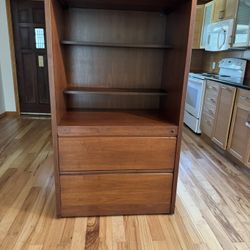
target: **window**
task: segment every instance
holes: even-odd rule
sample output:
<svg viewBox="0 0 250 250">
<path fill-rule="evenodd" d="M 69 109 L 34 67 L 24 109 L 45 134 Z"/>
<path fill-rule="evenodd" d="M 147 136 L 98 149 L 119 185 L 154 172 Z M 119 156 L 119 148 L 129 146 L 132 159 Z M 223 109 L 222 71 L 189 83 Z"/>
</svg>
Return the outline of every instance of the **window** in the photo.
<svg viewBox="0 0 250 250">
<path fill-rule="evenodd" d="M 44 32 L 44 28 L 35 28 L 35 43 L 36 49 L 45 49 L 45 41 Z"/>
</svg>

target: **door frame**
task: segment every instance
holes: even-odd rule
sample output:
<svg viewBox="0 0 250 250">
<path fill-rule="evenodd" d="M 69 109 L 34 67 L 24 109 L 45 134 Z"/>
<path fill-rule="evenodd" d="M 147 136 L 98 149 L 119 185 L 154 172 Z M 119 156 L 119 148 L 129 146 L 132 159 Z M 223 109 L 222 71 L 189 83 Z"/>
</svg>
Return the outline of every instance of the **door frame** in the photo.
<svg viewBox="0 0 250 250">
<path fill-rule="evenodd" d="M 14 36 L 12 16 L 11 8 L 11 4 L 10 1 L 12 0 L 4 0 L 6 3 L 7 20 L 9 33 L 9 41 L 11 58 L 12 70 L 13 77 L 14 91 L 16 108 L 16 112 L 5 112 L 6 114 L 10 113 L 14 115 L 19 116 L 21 115 L 20 106 L 20 101 L 18 87 L 18 82 L 16 64 L 16 56 L 15 49 Z M 38 1 L 44 2 L 44 0 L 35 0 Z"/>
<path fill-rule="evenodd" d="M 10 0 L 5 0 L 6 4 L 7 19 L 9 34 L 9 40 L 11 59 L 12 69 L 13 79 L 14 89 L 16 108 L 16 115 L 19 116 L 20 116 L 20 107 L 18 87 L 17 73 L 16 66 L 16 57 L 15 52 L 14 37 L 12 21 L 11 7 Z M 6 113 L 8 113 L 7 111 Z"/>
</svg>

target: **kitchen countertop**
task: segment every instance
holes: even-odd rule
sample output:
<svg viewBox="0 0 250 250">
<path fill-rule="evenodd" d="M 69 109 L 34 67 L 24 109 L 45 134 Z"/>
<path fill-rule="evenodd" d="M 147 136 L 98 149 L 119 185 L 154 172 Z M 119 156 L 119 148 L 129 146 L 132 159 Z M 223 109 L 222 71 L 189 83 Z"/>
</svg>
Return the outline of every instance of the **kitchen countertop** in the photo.
<svg viewBox="0 0 250 250">
<path fill-rule="evenodd" d="M 245 78 L 242 85 L 238 83 L 232 81 L 234 80 L 230 80 L 230 81 L 225 78 L 227 77 L 221 77 L 218 75 L 215 76 L 217 77 L 211 76 L 204 76 L 203 74 L 204 79 L 211 80 L 223 83 L 224 84 L 240 88 L 248 90 L 250 90 L 250 78 Z M 189 72 L 192 73 L 197 74 L 201 74 L 205 72 Z M 209 72 L 208 74 L 210 74 Z M 212 72 L 211 74 L 213 74 Z"/>
</svg>

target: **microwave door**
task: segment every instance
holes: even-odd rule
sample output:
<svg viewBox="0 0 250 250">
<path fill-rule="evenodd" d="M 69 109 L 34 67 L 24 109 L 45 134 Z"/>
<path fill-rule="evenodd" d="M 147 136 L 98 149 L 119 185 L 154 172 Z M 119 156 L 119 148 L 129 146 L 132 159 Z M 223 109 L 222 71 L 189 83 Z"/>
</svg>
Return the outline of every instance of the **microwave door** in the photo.
<svg viewBox="0 0 250 250">
<path fill-rule="evenodd" d="M 211 51 L 218 51 L 218 31 L 217 29 L 215 30 L 210 32 L 209 36 L 208 37 L 207 45 L 206 50 Z"/>
</svg>

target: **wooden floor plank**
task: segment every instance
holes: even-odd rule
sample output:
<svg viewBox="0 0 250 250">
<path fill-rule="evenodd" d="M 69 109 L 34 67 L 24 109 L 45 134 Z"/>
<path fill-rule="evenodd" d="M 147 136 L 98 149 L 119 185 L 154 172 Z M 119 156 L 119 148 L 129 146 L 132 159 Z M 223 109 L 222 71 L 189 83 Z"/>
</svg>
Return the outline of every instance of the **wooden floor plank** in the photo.
<svg viewBox="0 0 250 250">
<path fill-rule="evenodd" d="M 228 249 L 250 249 L 250 175 L 215 151 L 200 138 L 185 128 L 182 143 L 180 170 L 177 192 L 176 211 L 174 215 L 126 216 L 79 218 L 57 219 L 55 213 L 55 190 L 53 176 L 53 156 L 51 138 L 50 119 L 41 119 L 5 117 L 0 120 L 0 249 L 78 249 L 119 249 L 143 250 L 148 249 L 160 250 L 175 249 Z"/>
</svg>

